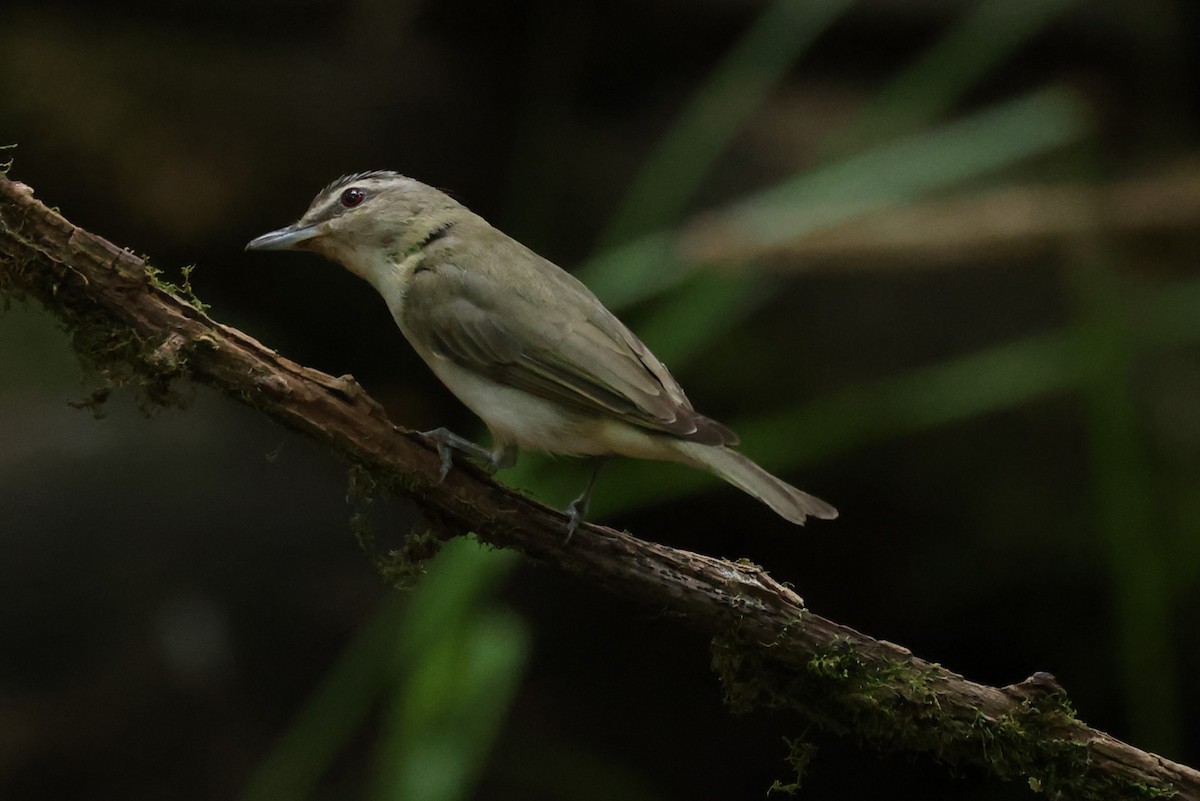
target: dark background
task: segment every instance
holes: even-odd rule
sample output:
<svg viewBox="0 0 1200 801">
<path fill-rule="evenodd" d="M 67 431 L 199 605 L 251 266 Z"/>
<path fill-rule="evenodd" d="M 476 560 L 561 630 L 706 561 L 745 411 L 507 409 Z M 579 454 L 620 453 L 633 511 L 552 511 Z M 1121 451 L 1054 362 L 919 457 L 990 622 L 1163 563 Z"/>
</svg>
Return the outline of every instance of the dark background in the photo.
<svg viewBox="0 0 1200 801">
<path fill-rule="evenodd" d="M 814 610 L 983 682 L 1007 685 L 1041 669 L 1057 676 L 1088 723 L 1177 761 L 1200 763 L 1200 637 L 1200 304 L 1196 49 L 1200 18 L 1181 2 L 853 2 L 790 5 L 828 11 L 827 27 L 755 22 L 788 6 L 746 2 L 244 2 L 6 4 L 0 35 L 0 142 L 10 173 L 76 223 L 148 258 L 176 282 L 184 265 L 213 317 L 330 374 L 352 373 L 402 426 L 479 433 L 477 424 L 413 355 L 369 286 L 312 256 L 242 253 L 246 240 L 298 218 L 315 192 L 339 174 L 383 167 L 438 185 L 541 254 L 594 280 L 606 298 L 662 279 L 653 260 L 616 278 L 593 258 L 771 187 L 808 177 L 818 213 L 882 195 L 872 215 L 845 212 L 835 227 L 797 221 L 823 244 L 766 253 L 749 247 L 619 307 L 622 316 L 671 366 L 699 409 L 743 432 L 746 452 L 842 509 L 842 519 L 795 530 L 747 497 L 672 466 L 620 466 L 602 481 L 594 517 L 653 540 L 759 563 L 795 586 Z M 421 525 L 402 500 L 346 503 L 348 466 L 223 397 L 192 389 L 190 408 L 143 415 L 133 394 L 116 392 L 99 421 L 66 405 L 91 391 L 61 331 L 38 309 L 15 305 L 0 319 L 0 797 L 8 799 L 139 798 L 758 798 L 786 772 L 784 737 L 807 736 L 819 746 L 801 797 L 1025 798 L 1031 791 L 919 760 L 876 757 L 779 713 L 730 714 L 703 640 L 660 611 L 630 605 L 546 568 L 459 546 L 411 596 L 388 587 L 351 534 L 350 514 L 365 510 L 382 539 Z M 1054 85 L 1082 130 L 1055 141 L 1053 113 L 1007 129 L 976 122 L 968 151 L 937 150 L 937 132 Z M 570 499 L 585 471 L 572 463 L 528 458 L 505 479 L 556 505 Z M 1019 191 L 1064 186 L 1082 200 L 1082 224 L 1063 227 Z M 971 156 L 1044 131 L 1050 143 L 984 168 Z M 972 214 L 970 200 L 1011 189 L 1006 215 Z M 899 219 L 877 247 L 857 245 L 856 231 Z M 1142 180 L 1159 182 L 1121 207 L 1106 194 Z M 896 146 L 864 168 L 853 157 Z"/>
</svg>

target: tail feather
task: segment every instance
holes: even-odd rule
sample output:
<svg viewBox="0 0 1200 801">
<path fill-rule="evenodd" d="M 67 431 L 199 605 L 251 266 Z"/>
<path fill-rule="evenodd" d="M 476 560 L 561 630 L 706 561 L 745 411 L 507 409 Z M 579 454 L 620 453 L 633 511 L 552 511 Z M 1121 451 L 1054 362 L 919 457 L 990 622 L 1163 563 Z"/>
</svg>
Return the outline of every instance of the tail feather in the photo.
<svg viewBox="0 0 1200 801">
<path fill-rule="evenodd" d="M 686 442 L 681 442 L 678 448 L 689 463 L 708 469 L 726 481 L 762 502 L 786 520 L 802 526 L 807 517 L 830 520 L 838 517 L 838 511 L 829 504 L 782 481 L 740 453 L 730 448 Z"/>
</svg>

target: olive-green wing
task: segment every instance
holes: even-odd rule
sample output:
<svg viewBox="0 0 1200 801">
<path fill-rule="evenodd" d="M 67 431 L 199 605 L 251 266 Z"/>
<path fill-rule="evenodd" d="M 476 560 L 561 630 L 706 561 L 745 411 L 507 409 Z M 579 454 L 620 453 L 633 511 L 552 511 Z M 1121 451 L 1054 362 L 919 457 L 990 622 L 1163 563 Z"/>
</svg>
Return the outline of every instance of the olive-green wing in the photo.
<svg viewBox="0 0 1200 801">
<path fill-rule="evenodd" d="M 677 383 L 643 344 L 577 281 L 547 262 L 536 272 L 505 276 L 504 286 L 474 270 L 463 269 L 453 263 L 426 266 L 413 275 L 405 300 L 404 325 L 441 356 L 495 381 L 583 412 L 616 417 L 633 425 L 708 444 L 736 444 L 736 436 L 726 428 L 695 411 Z M 538 257 L 521 247 L 521 256 Z M 508 282 L 521 277 L 526 283 Z"/>
</svg>

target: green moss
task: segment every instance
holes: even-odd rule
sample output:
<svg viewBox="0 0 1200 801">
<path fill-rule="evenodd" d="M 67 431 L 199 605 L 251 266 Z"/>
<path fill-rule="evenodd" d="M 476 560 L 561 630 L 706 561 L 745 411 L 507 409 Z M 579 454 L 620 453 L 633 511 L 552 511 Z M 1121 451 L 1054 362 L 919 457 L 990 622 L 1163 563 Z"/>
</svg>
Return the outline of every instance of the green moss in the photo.
<svg viewBox="0 0 1200 801">
<path fill-rule="evenodd" d="M 74 272 L 70 266 L 52 262 L 30 250 L 27 257 L 7 258 L 0 270 L 0 289 L 6 300 L 37 301 L 53 312 L 70 336 L 72 345 L 92 385 L 86 396 L 73 404 L 98 414 L 113 390 L 122 387 L 132 388 L 143 413 L 149 414 L 164 406 L 186 406 L 192 397 L 190 391 L 180 391 L 178 379 L 186 376 L 189 344 L 176 334 L 144 339 L 121 320 L 94 307 L 86 297 L 77 297 L 87 291 L 88 280 Z M 153 281 L 154 268 L 147 267 L 148 280 Z"/>
<path fill-rule="evenodd" d="M 82 398 L 66 402 L 72 408 L 91 411 L 95 419 L 99 420 L 105 417 L 104 406 L 111 394 L 111 387 L 101 386 L 92 390 Z"/>
<path fill-rule="evenodd" d="M 357 462 L 349 470 L 346 501 L 356 509 L 351 514 L 350 527 L 360 546 L 372 560 L 377 570 L 383 578 L 397 588 L 406 589 L 412 588 L 425 572 L 424 563 L 440 550 L 443 539 L 427 529 L 404 534 L 398 547 L 387 548 L 380 544 L 380 537 L 368 511 L 380 493 L 393 494 L 399 481 L 406 480 L 403 476 L 382 477 Z"/>
<path fill-rule="evenodd" d="M 380 490 L 380 483 L 372 472 L 361 464 L 356 463 L 351 466 L 348 475 L 348 482 L 346 498 L 347 503 L 362 503 L 371 504 Z"/>
<path fill-rule="evenodd" d="M 401 547 L 389 550 L 385 555 L 376 557 L 374 561 L 376 568 L 384 579 L 398 589 L 412 589 L 426 573 L 425 563 L 440 551 L 444 541 L 428 528 L 418 532 L 410 532 Z"/>
<path fill-rule="evenodd" d="M 817 744 L 802 738 L 784 738 L 788 749 L 785 759 L 794 775 L 794 781 L 784 783 L 779 780 L 774 781 L 768 790 L 768 794 L 779 792 L 794 795 L 800 790 L 805 776 L 818 751 Z"/>
<path fill-rule="evenodd" d="M 808 671 L 815 676 L 828 679 L 847 679 L 854 673 L 863 669 L 863 663 L 847 640 L 836 640 L 828 650 L 814 654 L 809 660 L 807 666 Z"/>
<path fill-rule="evenodd" d="M 201 301 L 195 293 L 190 280 L 192 273 L 195 269 L 195 265 L 188 265 L 181 269 L 182 277 L 182 283 L 180 286 L 182 296 L 200 313 L 205 314 L 211 306 Z"/>
<path fill-rule="evenodd" d="M 824 732 L 854 740 L 881 753 L 922 753 L 950 766 L 980 768 L 997 779 L 1023 782 L 1048 796 L 1078 799 L 1159 798 L 1171 795 L 1171 788 L 1153 787 L 1120 781 L 1091 769 L 1088 744 L 1077 738 L 1082 729 L 1067 698 L 1061 691 L 1035 695 L 1016 703 L 1011 711 L 995 719 L 979 713 L 965 716 L 942 692 L 940 670 L 903 661 L 865 660 L 847 640 L 836 641 L 809 656 L 802 670 L 791 670 L 768 658 L 761 649 L 748 647 L 733 633 L 713 640 L 713 664 L 722 681 L 727 702 L 737 712 L 757 708 L 792 710 Z M 809 748 L 799 753 L 805 766 L 813 756 Z"/>
<path fill-rule="evenodd" d="M 375 528 L 367 509 L 372 505 L 379 490 L 379 485 L 374 476 L 365 466 L 355 462 L 349 469 L 347 488 L 345 499 L 347 504 L 353 508 L 349 522 L 350 528 L 360 547 L 366 553 L 374 555 L 377 549 Z"/>
<path fill-rule="evenodd" d="M 1136 798 L 1153 799 L 1168 799 L 1173 798 L 1179 795 L 1180 791 L 1174 788 L 1166 788 L 1148 785 L 1140 782 L 1135 782 L 1130 784 L 1130 786 L 1136 794 Z"/>
<path fill-rule="evenodd" d="M 187 343 L 176 335 L 147 340 L 102 314 L 85 314 L 66 319 L 66 326 L 71 336 L 72 346 L 87 372 L 98 385 L 87 398 L 73 405 L 90 408 L 95 412 L 114 389 L 126 387 L 133 389 L 140 411 L 148 415 L 163 407 L 187 407 L 192 397 L 190 390 L 181 390 L 178 379 L 187 377 Z"/>
<path fill-rule="evenodd" d="M 17 256 L 5 256 L 0 268 L 0 293 L 4 296 L 6 308 L 10 306 L 12 301 L 27 301 L 33 298 L 31 293 L 26 290 L 24 285 L 30 266 L 37 261 L 36 257 L 23 253 Z"/>
<path fill-rule="evenodd" d="M 175 294 L 179 292 L 179 287 L 171 281 L 162 278 L 164 271 L 150 264 L 149 259 L 143 256 L 144 268 L 150 284 L 156 288 L 170 294 Z"/>
<path fill-rule="evenodd" d="M 163 278 L 164 271 L 151 265 L 147 256 L 141 257 L 150 285 L 166 293 L 180 297 L 200 313 L 206 313 L 210 306 L 199 299 L 195 292 L 190 280 L 196 266 L 191 264 L 181 268 L 182 283 L 178 284 Z"/>
<path fill-rule="evenodd" d="M 369 515 L 364 511 L 356 510 L 351 513 L 349 520 L 349 526 L 359 546 L 364 552 L 373 553 L 376 547 L 376 534 L 374 524 Z"/>
</svg>

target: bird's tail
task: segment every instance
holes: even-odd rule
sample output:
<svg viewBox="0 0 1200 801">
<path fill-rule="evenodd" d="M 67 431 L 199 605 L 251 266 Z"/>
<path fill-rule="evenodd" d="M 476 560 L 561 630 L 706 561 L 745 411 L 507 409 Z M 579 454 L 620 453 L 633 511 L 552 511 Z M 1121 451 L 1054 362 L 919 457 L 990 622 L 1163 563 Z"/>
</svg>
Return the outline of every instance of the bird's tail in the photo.
<svg viewBox="0 0 1200 801">
<path fill-rule="evenodd" d="M 768 506 L 783 518 L 798 525 L 803 525 L 808 516 L 827 520 L 837 518 L 838 512 L 833 506 L 782 481 L 740 453 L 728 447 L 717 447 L 684 441 L 678 443 L 677 447 L 686 460 L 696 466 L 706 468 Z"/>
</svg>

